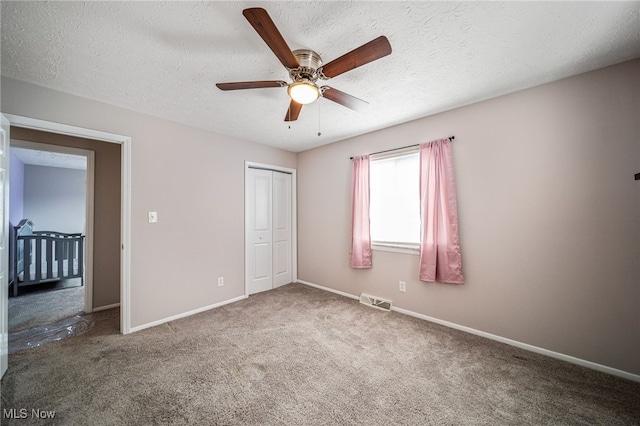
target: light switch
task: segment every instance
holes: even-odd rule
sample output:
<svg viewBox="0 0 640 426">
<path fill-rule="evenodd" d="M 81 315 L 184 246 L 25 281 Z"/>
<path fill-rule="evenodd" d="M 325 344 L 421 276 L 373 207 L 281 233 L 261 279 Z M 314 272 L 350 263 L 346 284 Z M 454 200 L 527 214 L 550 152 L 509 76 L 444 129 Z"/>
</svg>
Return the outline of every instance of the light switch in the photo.
<svg viewBox="0 0 640 426">
<path fill-rule="evenodd" d="M 148 222 L 151 223 L 155 223 L 158 221 L 157 212 L 148 212 Z"/>
</svg>

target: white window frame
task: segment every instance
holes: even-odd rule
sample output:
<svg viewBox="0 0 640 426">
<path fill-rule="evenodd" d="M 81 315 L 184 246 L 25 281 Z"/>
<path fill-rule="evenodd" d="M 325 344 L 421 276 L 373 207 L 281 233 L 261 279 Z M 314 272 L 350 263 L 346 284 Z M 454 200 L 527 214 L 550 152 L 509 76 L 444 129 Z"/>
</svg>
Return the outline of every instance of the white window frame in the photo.
<svg viewBox="0 0 640 426">
<path fill-rule="evenodd" d="M 408 254 L 415 255 L 419 255 L 420 249 L 420 243 L 393 242 L 393 241 L 372 241 L 372 250 Z M 379 154 L 375 154 L 370 157 L 370 163 L 380 160 L 404 156 L 411 154 L 419 153 L 419 146 L 399 150 L 395 150 L 392 152 L 383 153 Z M 416 191 L 416 195 L 419 199 L 419 195 Z"/>
</svg>

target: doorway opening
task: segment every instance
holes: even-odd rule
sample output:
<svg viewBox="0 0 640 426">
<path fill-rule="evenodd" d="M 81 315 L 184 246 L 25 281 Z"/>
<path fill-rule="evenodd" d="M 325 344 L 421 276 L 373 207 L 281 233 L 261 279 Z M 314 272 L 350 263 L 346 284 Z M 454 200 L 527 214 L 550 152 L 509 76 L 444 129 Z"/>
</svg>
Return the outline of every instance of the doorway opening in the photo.
<svg viewBox="0 0 640 426">
<path fill-rule="evenodd" d="M 127 136 L 33 118 L 8 114 L 4 114 L 12 129 L 46 134 L 48 139 L 52 138 L 59 139 L 68 136 L 84 139 L 88 143 L 98 144 L 103 147 L 114 146 L 117 152 L 116 158 L 117 170 L 97 168 L 96 173 L 96 193 L 100 192 L 98 181 L 99 169 L 106 173 L 106 191 L 117 199 L 116 203 L 102 203 L 103 207 L 96 210 L 95 214 L 106 214 L 107 222 L 119 222 L 119 232 L 108 231 L 99 233 L 96 228 L 96 234 L 101 241 L 116 238 L 115 251 L 107 256 L 111 260 L 119 259 L 119 270 L 115 271 L 116 277 L 115 281 L 119 292 L 118 303 L 98 302 L 102 295 L 96 294 L 98 288 L 94 284 L 93 307 L 94 311 L 120 306 L 120 333 L 125 334 L 131 333 L 130 296 L 130 282 L 131 200 L 131 138 Z M 111 204 L 117 204 L 117 211 L 113 213 L 105 213 L 103 209 Z M 112 178 L 117 176 L 119 183 L 115 186 Z M 94 270 L 94 276 L 102 275 L 102 271 Z M 97 252 L 93 254 L 96 260 L 101 257 Z M 97 215 L 95 219 L 96 225 L 98 221 Z M 15 137 L 19 139 L 34 139 Z M 13 137 L 17 132 L 13 130 Z"/>
<path fill-rule="evenodd" d="M 9 300 L 9 331 L 13 333 L 51 324 L 84 312 L 91 313 L 93 309 L 93 234 L 94 174 L 95 160 L 93 151 L 69 147 L 23 141 L 12 139 L 10 150 L 10 198 L 9 209 L 11 288 L 12 296 Z M 32 266 L 28 268 L 24 265 L 24 243 L 35 246 L 37 240 L 30 238 L 18 241 L 16 234 L 22 235 L 25 231 L 29 233 L 48 232 L 40 241 L 40 256 L 37 262 L 27 262 Z M 61 260 L 71 254 L 66 252 L 61 258 L 56 249 L 56 244 L 60 244 L 60 250 L 82 250 L 74 256 L 75 262 L 70 259 Z M 31 250 L 31 261 L 39 256 Z M 56 270 L 58 265 L 65 269 L 61 273 Z M 40 272 L 35 270 L 40 265 Z"/>
</svg>

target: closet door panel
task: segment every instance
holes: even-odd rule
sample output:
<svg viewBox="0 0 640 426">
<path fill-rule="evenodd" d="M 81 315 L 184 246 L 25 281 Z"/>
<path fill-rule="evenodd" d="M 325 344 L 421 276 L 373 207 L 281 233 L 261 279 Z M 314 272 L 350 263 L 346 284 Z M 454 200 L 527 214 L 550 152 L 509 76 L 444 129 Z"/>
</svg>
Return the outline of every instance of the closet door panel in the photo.
<svg viewBox="0 0 640 426">
<path fill-rule="evenodd" d="M 253 294 L 273 288 L 273 252 L 272 181 L 272 171 L 249 169 L 247 176 L 248 180 L 246 185 L 245 200 L 246 216 L 245 220 L 246 266 L 246 281 L 248 294 Z"/>
<path fill-rule="evenodd" d="M 291 219 L 291 175 L 286 173 L 273 172 L 273 269 L 274 275 L 273 288 L 291 283 L 292 279 L 291 260 L 291 240 L 292 236 Z"/>
</svg>

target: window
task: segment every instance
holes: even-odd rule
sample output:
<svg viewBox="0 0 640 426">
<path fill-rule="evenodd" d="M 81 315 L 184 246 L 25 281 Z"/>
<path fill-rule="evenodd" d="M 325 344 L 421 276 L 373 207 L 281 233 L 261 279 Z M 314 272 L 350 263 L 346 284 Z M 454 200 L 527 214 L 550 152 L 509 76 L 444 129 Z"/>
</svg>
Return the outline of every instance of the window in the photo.
<svg viewBox="0 0 640 426">
<path fill-rule="evenodd" d="M 374 248 L 392 247 L 419 250 L 420 237 L 419 152 L 415 150 L 384 157 L 372 158 L 370 164 L 370 214 L 372 243 Z"/>
</svg>

